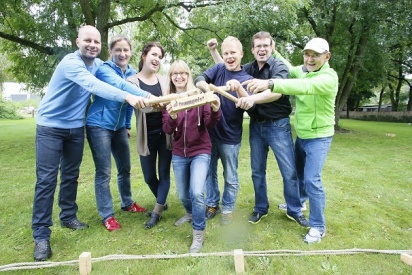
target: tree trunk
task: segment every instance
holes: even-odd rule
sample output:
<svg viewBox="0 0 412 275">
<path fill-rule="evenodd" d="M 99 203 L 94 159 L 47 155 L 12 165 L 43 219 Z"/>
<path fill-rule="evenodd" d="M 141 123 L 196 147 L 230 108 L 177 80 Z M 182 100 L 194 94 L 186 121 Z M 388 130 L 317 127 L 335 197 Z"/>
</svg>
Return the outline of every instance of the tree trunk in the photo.
<svg viewBox="0 0 412 275">
<path fill-rule="evenodd" d="M 409 96 L 407 105 L 407 109 L 405 110 L 410 111 L 412 111 L 412 86 L 410 82 L 408 80 L 404 79 L 407 84 L 408 84 L 409 88 Z"/>
<path fill-rule="evenodd" d="M 380 93 L 379 94 L 378 108 L 378 112 L 380 112 L 383 98 L 383 95 L 386 88 L 386 84 L 384 84 L 381 89 Z"/>
<path fill-rule="evenodd" d="M 360 36 L 358 44 L 352 48 L 356 48 L 356 52 L 354 54 L 353 58 L 351 57 L 347 58 L 354 61 L 348 66 L 349 70 L 343 74 L 345 75 L 341 82 L 335 104 L 335 116 L 336 128 L 339 128 L 339 115 L 341 111 L 345 105 L 353 86 L 357 79 L 358 74 L 361 68 L 362 59 L 367 42 L 367 30 Z"/>
</svg>

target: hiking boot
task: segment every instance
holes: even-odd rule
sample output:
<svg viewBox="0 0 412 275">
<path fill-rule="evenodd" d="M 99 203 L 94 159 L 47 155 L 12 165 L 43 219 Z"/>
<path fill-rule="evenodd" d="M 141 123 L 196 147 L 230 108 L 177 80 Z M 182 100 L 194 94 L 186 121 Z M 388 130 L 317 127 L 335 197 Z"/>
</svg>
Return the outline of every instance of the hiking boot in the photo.
<svg viewBox="0 0 412 275">
<path fill-rule="evenodd" d="M 125 209 L 121 209 L 124 211 L 135 213 L 145 213 L 146 211 L 146 209 L 144 207 L 140 206 L 135 202 L 133 202 L 131 206 L 130 206 Z"/>
<path fill-rule="evenodd" d="M 78 230 L 85 229 L 89 227 L 87 224 L 81 222 L 76 218 L 70 221 L 61 221 L 61 226 L 64 228 L 68 228 L 74 230 Z"/>
<path fill-rule="evenodd" d="M 249 222 L 253 224 L 256 224 L 260 222 L 262 218 L 266 217 L 267 216 L 267 212 L 266 214 L 262 214 L 257 212 L 253 212 L 251 216 L 249 218 Z"/>
<path fill-rule="evenodd" d="M 221 211 L 219 207 L 219 206 L 214 207 L 210 206 L 207 206 L 206 209 L 206 213 L 205 213 L 207 221 L 208 220 L 214 218 L 215 216 L 221 212 Z"/>
<path fill-rule="evenodd" d="M 190 249 L 189 253 L 196 253 L 200 252 L 201 248 L 203 247 L 204 237 L 204 230 L 193 230 L 193 240 Z"/>
<path fill-rule="evenodd" d="M 220 220 L 220 224 L 223 226 L 231 224 L 233 221 L 233 214 L 232 212 L 230 213 L 223 213 Z"/>
<path fill-rule="evenodd" d="M 175 226 L 179 226 L 183 224 L 184 223 L 192 221 L 192 214 L 188 213 L 187 212 L 184 216 L 177 220 L 174 224 Z"/>
<path fill-rule="evenodd" d="M 304 241 L 305 242 L 309 244 L 310 243 L 317 243 L 321 242 L 321 239 L 325 236 L 326 232 L 320 232 L 318 229 L 314 228 L 310 228 L 310 229 L 307 235 L 305 236 Z"/>
<path fill-rule="evenodd" d="M 279 203 L 278 208 L 283 211 L 287 211 L 287 205 L 286 203 L 284 204 L 280 204 Z M 306 203 L 303 203 L 302 206 L 301 211 L 307 211 L 307 208 Z"/>
<path fill-rule="evenodd" d="M 35 242 L 34 256 L 34 260 L 37 261 L 45 261 L 51 257 L 52 253 L 49 240 L 44 240 L 46 241 L 41 241 Z"/>
<path fill-rule="evenodd" d="M 286 216 L 290 219 L 295 221 L 300 225 L 307 228 L 310 228 L 309 222 L 306 219 L 304 215 L 298 216 L 294 216 L 290 215 L 287 213 L 286 212 Z"/>
<path fill-rule="evenodd" d="M 104 224 L 104 225 L 108 231 L 113 231 L 118 230 L 122 227 L 120 225 L 114 217 L 109 217 L 109 218 L 105 220 L 103 224 Z"/>
</svg>

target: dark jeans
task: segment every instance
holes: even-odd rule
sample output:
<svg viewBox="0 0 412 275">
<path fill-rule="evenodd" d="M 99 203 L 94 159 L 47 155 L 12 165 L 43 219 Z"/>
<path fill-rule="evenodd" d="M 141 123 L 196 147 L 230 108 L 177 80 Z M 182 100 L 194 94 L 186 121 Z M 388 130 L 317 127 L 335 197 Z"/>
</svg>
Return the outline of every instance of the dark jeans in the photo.
<svg viewBox="0 0 412 275">
<path fill-rule="evenodd" d="M 156 203 L 163 205 L 167 202 L 166 201 L 170 187 L 170 171 L 172 155 L 172 151 L 166 148 L 166 136 L 164 132 L 159 130 L 148 132 L 148 147 L 151 155 L 145 156 L 140 156 L 140 161 L 145 181 L 156 198 Z M 157 170 L 159 176 L 157 176 Z"/>
<path fill-rule="evenodd" d="M 79 172 L 79 168 L 82 160 L 84 144 L 84 127 L 69 129 L 54 128 L 37 125 L 36 134 L 36 173 L 37 179 L 34 196 L 32 221 L 33 237 L 35 241 L 50 240 L 51 231 L 49 227 L 53 225 L 52 219 L 52 215 L 54 196 L 57 184 L 57 176 L 60 167 L 60 187 L 58 199 L 58 203 L 61 210 L 59 217 L 61 221 L 70 221 L 76 218 L 76 213 L 78 209 L 76 202 Z"/>
</svg>

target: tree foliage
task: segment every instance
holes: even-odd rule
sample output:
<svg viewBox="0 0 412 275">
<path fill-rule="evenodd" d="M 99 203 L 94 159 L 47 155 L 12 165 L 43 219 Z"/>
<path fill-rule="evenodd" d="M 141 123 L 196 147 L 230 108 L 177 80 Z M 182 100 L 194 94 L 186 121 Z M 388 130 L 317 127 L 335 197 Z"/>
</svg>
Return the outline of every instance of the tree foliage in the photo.
<svg viewBox="0 0 412 275">
<path fill-rule="evenodd" d="M 253 34 L 262 30 L 270 32 L 277 39 L 277 49 L 296 65 L 303 63 L 301 49 L 310 38 L 318 36 L 327 39 L 330 43 L 332 55 L 331 65 L 338 73 L 340 81 L 339 90 L 336 102 L 336 115 L 342 110 L 353 92 L 356 99 L 369 97 L 372 89 L 387 87 L 384 92 L 391 91 L 394 107 L 401 99 L 400 92 L 402 86 L 409 83 L 405 76 L 412 73 L 412 27 L 411 2 L 406 0 L 393 1 L 385 0 L 293 0 L 280 1 L 262 0 L 216 0 L 212 1 L 186 0 L 130 0 L 124 1 L 102 0 L 2 0 L 0 4 L 0 37 L 3 38 L 0 48 L 12 63 L 10 70 L 17 79 L 34 87 L 44 86 L 48 81 L 53 70 L 59 60 L 67 53 L 75 49 L 75 40 L 79 26 L 86 24 L 95 25 L 102 33 L 103 50 L 100 58 L 106 59 L 108 55 L 107 46 L 108 38 L 115 33 L 125 33 L 133 39 L 135 52 L 134 62 L 136 64 L 142 44 L 152 40 L 160 41 L 166 50 L 169 61 L 179 58 L 185 59 L 190 65 L 195 75 L 201 72 L 213 63 L 205 44 L 208 39 L 214 37 L 221 41 L 225 36 L 232 35 L 238 37 L 244 46 L 244 63 L 253 59 L 250 49 L 250 40 Z M 409 107 L 412 96 L 410 87 L 409 92 Z"/>
</svg>

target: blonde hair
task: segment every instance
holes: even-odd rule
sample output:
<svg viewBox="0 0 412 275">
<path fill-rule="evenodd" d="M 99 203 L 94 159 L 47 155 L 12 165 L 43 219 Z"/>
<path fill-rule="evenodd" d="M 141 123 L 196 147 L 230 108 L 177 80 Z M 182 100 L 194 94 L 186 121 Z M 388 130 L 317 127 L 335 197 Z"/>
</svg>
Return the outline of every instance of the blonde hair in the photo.
<svg viewBox="0 0 412 275">
<path fill-rule="evenodd" d="M 243 51 L 243 47 L 242 44 L 239 39 L 233 36 L 230 36 L 226 37 L 223 41 L 221 45 L 221 48 L 223 48 L 224 44 L 232 43 L 236 43 L 235 44 L 241 51 Z"/>
<path fill-rule="evenodd" d="M 167 76 L 167 84 L 168 82 L 167 90 L 167 94 L 168 94 L 176 93 L 176 88 L 172 81 L 172 73 L 174 73 L 176 69 L 177 68 L 181 68 L 183 71 L 188 73 L 187 79 L 186 90 L 194 89 L 195 87 L 191 71 L 188 65 L 185 61 L 179 59 L 179 60 L 174 61 L 171 65 Z"/>
</svg>

